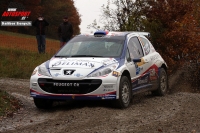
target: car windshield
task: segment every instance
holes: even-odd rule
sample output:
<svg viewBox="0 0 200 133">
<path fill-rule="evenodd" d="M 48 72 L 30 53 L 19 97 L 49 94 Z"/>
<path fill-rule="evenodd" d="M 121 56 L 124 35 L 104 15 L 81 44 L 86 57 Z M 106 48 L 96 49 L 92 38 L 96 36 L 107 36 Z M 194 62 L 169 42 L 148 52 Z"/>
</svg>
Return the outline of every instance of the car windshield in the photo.
<svg viewBox="0 0 200 133">
<path fill-rule="evenodd" d="M 116 37 L 103 37 L 85 36 L 78 36 L 76 37 L 75 37 L 64 46 L 55 56 L 56 57 L 118 57 L 121 55 L 124 44 L 125 37 L 118 36 Z"/>
</svg>

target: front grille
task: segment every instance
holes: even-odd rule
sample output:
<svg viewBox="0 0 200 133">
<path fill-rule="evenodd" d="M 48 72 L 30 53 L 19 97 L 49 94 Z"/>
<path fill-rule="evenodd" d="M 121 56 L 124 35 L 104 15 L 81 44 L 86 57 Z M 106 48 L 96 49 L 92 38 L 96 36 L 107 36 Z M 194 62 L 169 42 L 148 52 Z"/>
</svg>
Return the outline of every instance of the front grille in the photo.
<svg viewBox="0 0 200 133">
<path fill-rule="evenodd" d="M 39 78 L 38 81 L 38 83 L 41 89 L 45 91 L 50 93 L 61 94 L 86 94 L 91 92 L 95 90 L 102 84 L 102 80 L 98 79 L 94 79 L 90 80 L 91 79 L 85 80 L 57 80 L 49 79 Z"/>
</svg>

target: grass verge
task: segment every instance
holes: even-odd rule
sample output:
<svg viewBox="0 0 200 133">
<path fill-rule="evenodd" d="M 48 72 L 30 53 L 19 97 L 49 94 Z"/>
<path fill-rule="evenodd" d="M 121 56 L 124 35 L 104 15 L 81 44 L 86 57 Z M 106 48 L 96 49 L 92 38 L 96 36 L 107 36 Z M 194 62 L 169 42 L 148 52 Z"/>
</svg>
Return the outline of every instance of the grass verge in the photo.
<svg viewBox="0 0 200 133">
<path fill-rule="evenodd" d="M 0 45 L 0 73 L 1 77 L 8 78 L 28 79 L 29 79 L 35 67 L 46 61 L 52 57 L 54 55 L 50 53 L 46 54 L 40 54 L 36 52 L 32 51 L 25 50 L 12 48 L 8 48 L 2 47 Z M 20 101 L 17 100 L 17 99 L 10 95 L 6 92 L 2 90 L 0 90 L 0 121 L 1 119 L 1 118 L 6 117 L 12 116 L 14 112 L 18 110 L 20 107 Z"/>
<path fill-rule="evenodd" d="M 58 40 L 50 39 L 46 38 L 46 53 L 48 54 L 39 54 L 37 48 L 37 44 L 35 36 L 33 36 L 22 34 L 3 31 L 0 30 L 0 71 L 0 77 L 8 78 L 29 79 L 35 67 L 46 61 L 52 57 L 59 49 L 59 42 Z M 20 108 L 20 102 L 15 98 L 8 94 L 7 92 L 3 91 L 2 87 L 1 85 L 0 96 L 0 119 L 5 116 L 12 116 L 15 111 Z"/>
<path fill-rule="evenodd" d="M 19 100 L 18 100 L 7 93 L 7 92 L 0 90 L 0 120 L 2 116 L 7 117 L 14 115 L 12 114 L 19 109 L 20 109 L 21 105 L 22 106 Z"/>
<path fill-rule="evenodd" d="M 46 61 L 52 57 L 54 55 L 52 54 L 40 54 L 36 52 L 29 51 L 17 49 L 6 48 L 0 47 L 0 71 L 1 69 L 0 73 L 1 77 L 12 78 L 18 78 L 25 79 L 29 79 L 35 67 Z"/>
</svg>

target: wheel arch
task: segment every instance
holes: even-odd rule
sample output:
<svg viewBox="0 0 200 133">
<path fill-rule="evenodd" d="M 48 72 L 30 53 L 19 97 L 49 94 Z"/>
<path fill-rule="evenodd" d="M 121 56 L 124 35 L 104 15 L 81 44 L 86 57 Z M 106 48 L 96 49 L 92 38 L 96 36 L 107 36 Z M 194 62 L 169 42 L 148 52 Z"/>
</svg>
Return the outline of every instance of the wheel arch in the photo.
<svg viewBox="0 0 200 133">
<path fill-rule="evenodd" d="M 132 90 L 132 83 L 130 74 L 128 70 L 124 70 L 121 76 L 125 76 L 128 77 L 130 84 L 131 90 Z M 132 91 L 131 92 L 131 97 L 133 95 Z"/>
<path fill-rule="evenodd" d="M 122 76 L 124 76 L 128 77 L 128 78 L 131 84 L 131 78 L 130 74 L 128 70 L 124 70 L 122 74 Z"/>
<path fill-rule="evenodd" d="M 119 86 L 118 95 L 117 93 L 118 97 L 117 100 L 116 100 L 114 105 L 117 107 L 119 107 L 121 109 L 127 108 L 130 104 L 132 101 L 132 90 L 131 85 L 132 87 L 131 81 L 131 77 L 129 71 L 127 69 L 123 69 L 125 70 L 121 73 L 121 77 L 120 75 L 118 82 L 119 80 Z M 126 83 L 128 79 L 130 87 L 129 92 L 130 90 L 129 96 L 129 100 L 131 100 L 127 103 L 124 103 L 123 100 L 122 95 L 123 97 L 122 92 L 121 82 L 122 80 L 122 84 L 123 82 L 126 78 Z"/>
<path fill-rule="evenodd" d="M 168 72 L 167 73 L 168 68 L 166 64 L 162 64 L 161 67 L 162 69 L 163 67 L 167 75 L 167 89 L 169 89 L 169 85 Z"/>
<path fill-rule="evenodd" d="M 167 69 L 168 69 L 166 64 L 162 64 L 161 67 L 162 68 L 164 68 L 167 74 Z"/>
</svg>

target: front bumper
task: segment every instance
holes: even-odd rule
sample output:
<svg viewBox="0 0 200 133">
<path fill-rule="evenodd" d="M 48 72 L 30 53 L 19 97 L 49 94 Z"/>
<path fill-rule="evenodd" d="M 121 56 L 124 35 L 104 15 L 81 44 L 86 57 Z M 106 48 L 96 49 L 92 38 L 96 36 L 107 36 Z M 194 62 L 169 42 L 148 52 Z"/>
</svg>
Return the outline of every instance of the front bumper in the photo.
<svg viewBox="0 0 200 133">
<path fill-rule="evenodd" d="M 43 76 L 32 76 L 30 80 L 30 93 L 31 97 L 36 98 L 54 99 L 67 100 L 93 100 L 114 99 L 118 99 L 117 95 L 118 93 L 118 83 L 119 77 L 110 76 L 106 75 L 108 76 L 95 78 L 90 78 L 79 80 L 55 80 L 51 78 Z"/>
</svg>

